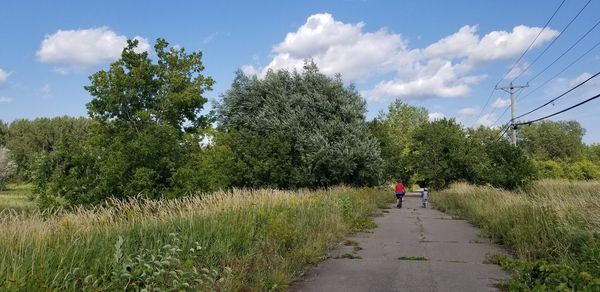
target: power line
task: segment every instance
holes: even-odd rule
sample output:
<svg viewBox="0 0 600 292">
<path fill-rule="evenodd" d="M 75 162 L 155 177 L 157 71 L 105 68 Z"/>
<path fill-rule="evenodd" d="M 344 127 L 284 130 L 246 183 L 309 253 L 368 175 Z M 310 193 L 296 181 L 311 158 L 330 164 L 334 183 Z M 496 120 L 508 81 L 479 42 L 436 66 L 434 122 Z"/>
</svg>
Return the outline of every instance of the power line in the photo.
<svg viewBox="0 0 600 292">
<path fill-rule="evenodd" d="M 505 78 L 507 74 L 509 74 L 516 66 L 524 56 L 534 44 L 542 33 L 547 27 L 548 25 L 566 1 L 567 0 L 563 0 L 560 4 L 556 9 L 552 15 L 547 21 L 543 27 L 539 32 L 534 39 L 529 45 L 527 48 L 520 56 L 509 68 L 508 70 L 502 78 L 501 80 Z"/>
<path fill-rule="evenodd" d="M 532 90 L 527 94 L 520 99 L 524 99 L 526 98 L 539 89 L 544 86 L 548 83 L 553 80 L 572 66 L 578 62 L 584 57 L 587 55 L 597 47 L 600 45 L 600 41 L 597 42 L 597 43 L 581 55 L 575 60 L 569 64 L 559 72 Z M 538 74 L 533 78 L 529 80 L 531 81 L 538 77 L 540 75 Z M 519 95 L 517 95 L 518 99 Z"/>
<path fill-rule="evenodd" d="M 562 97 L 567 94 L 581 86 L 597 76 L 600 75 L 600 72 L 597 72 L 597 73 L 588 78 L 560 95 L 541 105 L 534 109 L 530 110 L 530 111 L 519 116 L 514 119 L 518 119 L 520 118 L 536 111 L 554 102 Z"/>
<path fill-rule="evenodd" d="M 572 45 L 558 57 L 541 71 L 528 81 L 529 82 L 534 79 L 536 78 L 543 73 L 549 68 L 553 65 L 559 60 L 572 49 L 582 40 L 600 24 L 600 20 L 582 36 Z"/>
<path fill-rule="evenodd" d="M 475 125 L 474 124 L 482 115 L 490 101 L 496 88 L 500 83 L 514 68 L 521 60 L 527 52 L 528 52 L 544 30 L 546 29 L 548 25 L 563 5 L 566 0 L 563 0 L 557 8 L 556 8 L 554 12 L 534 39 L 527 48 L 513 64 L 509 68 L 505 74 L 498 80 L 494 87 L 491 91 L 481 111 L 475 120 L 475 121 L 471 126 Z"/>
<path fill-rule="evenodd" d="M 533 120 L 525 122 L 523 122 L 515 124 L 515 126 L 526 125 L 527 125 L 546 119 L 554 116 L 572 109 L 580 106 L 599 97 L 600 97 L 600 93 L 590 98 L 572 106 L 562 110 L 546 116 Z"/>
<path fill-rule="evenodd" d="M 588 0 L 588 2 L 581 9 L 570 21 L 559 33 L 557 37 L 552 40 L 551 42 L 531 63 L 514 78 L 510 81 L 513 82 L 521 76 L 525 72 L 535 63 L 539 60 L 540 57 L 544 55 L 547 50 L 551 47 L 570 26 L 578 17 L 583 11 L 591 2 L 593 0 Z"/>
<path fill-rule="evenodd" d="M 500 141 L 500 140 L 506 132 L 507 132 L 511 125 L 509 124 L 504 127 L 504 130 L 501 131 L 496 142 Z"/>
</svg>

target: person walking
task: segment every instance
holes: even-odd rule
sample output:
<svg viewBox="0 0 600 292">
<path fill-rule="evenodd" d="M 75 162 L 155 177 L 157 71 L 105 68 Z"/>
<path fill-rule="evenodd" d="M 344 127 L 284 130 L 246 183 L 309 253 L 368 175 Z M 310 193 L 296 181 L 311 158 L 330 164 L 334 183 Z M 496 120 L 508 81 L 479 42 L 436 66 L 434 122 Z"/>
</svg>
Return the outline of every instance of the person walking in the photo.
<svg viewBox="0 0 600 292">
<path fill-rule="evenodd" d="M 427 208 L 427 206 L 429 195 L 429 189 L 424 187 L 421 196 L 421 200 L 422 206 L 423 208 Z"/>
<path fill-rule="evenodd" d="M 401 180 L 398 180 L 396 185 L 395 188 L 395 193 L 397 200 L 397 208 L 402 208 L 402 204 L 403 198 L 405 194 L 405 188 Z"/>
</svg>

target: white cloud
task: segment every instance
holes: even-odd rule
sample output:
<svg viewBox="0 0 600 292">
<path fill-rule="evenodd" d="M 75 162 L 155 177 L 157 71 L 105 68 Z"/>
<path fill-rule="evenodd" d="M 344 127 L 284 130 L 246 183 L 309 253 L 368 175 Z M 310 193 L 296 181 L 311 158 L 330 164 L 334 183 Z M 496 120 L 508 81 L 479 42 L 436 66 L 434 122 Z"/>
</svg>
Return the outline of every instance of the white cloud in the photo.
<svg viewBox="0 0 600 292">
<path fill-rule="evenodd" d="M 519 62 L 521 63 L 517 64 L 513 67 L 511 69 L 506 75 L 505 80 L 511 80 L 517 77 L 525 75 L 528 75 L 529 72 L 528 72 L 530 64 L 527 62 Z"/>
<path fill-rule="evenodd" d="M 503 108 L 507 107 L 511 103 L 510 99 L 507 98 L 507 99 L 498 98 L 493 104 L 492 106 L 495 108 Z"/>
<path fill-rule="evenodd" d="M 434 113 L 429 113 L 429 115 L 428 117 L 429 121 L 434 121 L 439 120 L 445 118 L 445 115 L 443 113 L 437 112 L 432 112 Z"/>
<path fill-rule="evenodd" d="M 7 80 L 11 73 L 9 72 L 7 72 L 0 68 L 0 84 L 4 83 Z"/>
<path fill-rule="evenodd" d="M 501 31 L 493 31 L 482 37 L 478 35 L 476 26 L 464 26 L 455 33 L 440 40 L 424 48 L 410 49 L 406 40 L 400 35 L 382 28 L 374 32 L 364 31 L 365 24 L 361 22 L 355 24 L 336 21 L 331 14 L 324 13 L 311 15 L 304 24 L 295 31 L 288 33 L 282 42 L 274 46 L 270 63 L 261 69 L 250 65 L 243 66 L 244 72 L 254 73 L 263 76 L 268 69 L 294 68 L 300 70 L 306 59 L 312 59 L 324 73 L 331 75 L 340 72 L 347 81 L 364 81 L 376 77 L 384 78 L 370 90 L 364 92 L 370 100 L 386 99 L 392 97 L 447 97 L 466 96 L 471 90 L 471 86 L 486 77 L 472 73 L 484 64 L 494 61 L 513 57 L 525 50 L 541 29 L 536 27 L 517 26 L 511 32 Z M 533 48 L 538 46 L 557 36 L 557 31 L 548 29 L 541 34 Z"/>
<path fill-rule="evenodd" d="M 489 127 L 493 126 L 497 119 L 497 117 L 495 113 L 488 113 L 490 114 L 486 114 L 477 119 L 475 126 L 477 127 L 481 125 L 488 127 Z"/>
<path fill-rule="evenodd" d="M 0 96 L 0 103 L 8 103 L 12 101 L 12 98 L 7 97 L 3 96 Z"/>
<path fill-rule="evenodd" d="M 468 116 L 473 116 L 477 113 L 477 109 L 472 107 L 466 107 L 468 108 L 463 108 L 458 111 L 458 115 L 461 116 L 467 117 Z"/>
<path fill-rule="evenodd" d="M 52 92 L 50 84 L 46 83 L 38 89 L 39 94 L 43 97 L 46 98 L 51 97 L 52 93 L 51 95 Z"/>
<path fill-rule="evenodd" d="M 96 28 L 73 30 L 60 30 L 50 35 L 46 35 L 39 49 L 36 54 L 39 61 L 45 63 L 52 63 L 60 66 L 57 72 L 68 72 L 70 68 L 85 68 L 96 65 L 108 63 L 119 58 L 123 48 L 127 45 L 127 37 L 123 35 L 118 35 L 107 27 L 100 27 Z M 150 47 L 147 39 L 137 36 L 133 38 L 139 41 L 137 52 L 148 51 Z"/>
</svg>

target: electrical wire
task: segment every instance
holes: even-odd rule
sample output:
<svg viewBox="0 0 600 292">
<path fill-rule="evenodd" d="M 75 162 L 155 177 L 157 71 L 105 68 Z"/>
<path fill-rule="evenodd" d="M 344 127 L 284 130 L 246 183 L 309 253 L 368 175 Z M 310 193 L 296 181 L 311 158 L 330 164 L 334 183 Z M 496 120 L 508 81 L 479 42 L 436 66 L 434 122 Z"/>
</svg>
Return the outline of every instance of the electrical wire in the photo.
<svg viewBox="0 0 600 292">
<path fill-rule="evenodd" d="M 511 80 L 511 82 L 513 82 L 520 77 L 534 64 L 545 54 L 548 50 L 564 33 L 570 26 L 579 16 L 591 2 L 593 0 L 588 0 L 588 1 L 579 11 L 570 21 L 559 33 L 556 38 L 554 38 L 551 42 L 532 62 L 528 64 L 526 68 L 519 73 L 516 77 Z"/>
<path fill-rule="evenodd" d="M 567 0 L 563 0 L 560 4 L 555 10 L 554 12 L 534 39 L 527 48 L 513 64 L 509 68 L 505 74 L 500 78 L 491 91 L 482 109 L 475 120 L 476 122 L 480 118 L 485 110 L 491 99 L 496 88 L 500 83 L 514 68 L 521 60 L 524 56 L 531 48 L 537 40 L 541 34 L 547 27 L 551 21 L 555 16 L 566 1 Z M 472 127 L 475 122 L 470 126 Z"/>
<path fill-rule="evenodd" d="M 532 113 L 554 102 L 567 94 L 581 86 L 594 78 L 599 75 L 600 75 L 600 71 L 568 90 L 558 96 L 539 106 L 517 117 L 514 118 L 517 119 Z"/>
<path fill-rule="evenodd" d="M 562 110 L 546 116 L 533 120 L 525 122 L 517 123 L 516 122 L 515 126 L 525 125 L 529 125 L 536 122 L 547 119 L 554 116 L 580 106 L 597 98 L 600 97 L 600 94 L 598 94 L 594 96 L 574 105 Z"/>
</svg>

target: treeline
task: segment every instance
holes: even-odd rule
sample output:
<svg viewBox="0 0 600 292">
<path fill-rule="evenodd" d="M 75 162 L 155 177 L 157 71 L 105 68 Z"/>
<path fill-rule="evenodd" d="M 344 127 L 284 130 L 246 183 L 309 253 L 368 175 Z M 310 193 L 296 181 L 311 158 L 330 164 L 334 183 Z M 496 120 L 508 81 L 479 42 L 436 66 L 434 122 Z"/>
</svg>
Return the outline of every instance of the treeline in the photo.
<svg viewBox="0 0 600 292">
<path fill-rule="evenodd" d="M 520 147 L 512 147 L 505 139 L 498 139 L 498 130 L 488 128 L 466 129 L 452 119 L 428 122 L 428 110 L 397 101 L 372 121 L 365 120 L 365 101 L 353 86 L 345 86 L 340 75 L 332 78 L 322 74 L 314 63 L 308 61 L 301 72 L 282 70 L 268 72 L 264 78 L 249 77 L 238 71 L 230 88 L 212 113 L 201 114 L 207 101 L 203 95 L 215 82 L 203 74 L 202 54 L 168 46 L 166 41 L 159 39 L 155 47 L 156 60 L 152 60 L 147 52 L 135 53 L 137 42 L 132 40 L 123 51 L 122 57 L 105 70 L 92 74 L 87 89 L 93 98 L 87 105 L 89 118 L 64 117 L 14 121 L 9 125 L 0 122 L 0 144 L 11 159 L 0 159 L 0 169 L 14 180 L 34 182 L 37 200 L 41 206 L 89 204 L 101 202 L 108 197 L 120 198 L 141 195 L 153 198 L 176 197 L 199 191 L 212 191 L 231 187 L 318 188 L 342 184 L 372 187 L 396 179 L 442 188 L 457 180 L 508 188 L 525 185 L 537 177 L 564 177 L 568 171 L 559 173 L 551 163 L 564 164 L 581 169 L 579 179 L 599 178 L 600 146 L 586 146 L 580 141 L 584 130 L 575 122 L 547 122 L 521 130 Z M 555 130 L 550 138 L 544 134 L 547 126 Z"/>
</svg>

